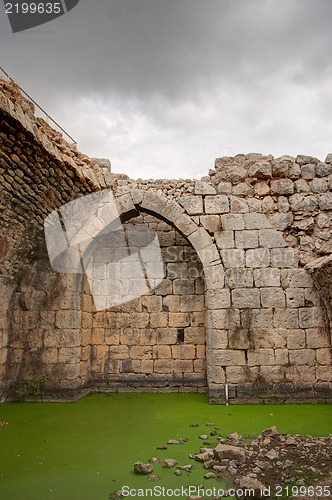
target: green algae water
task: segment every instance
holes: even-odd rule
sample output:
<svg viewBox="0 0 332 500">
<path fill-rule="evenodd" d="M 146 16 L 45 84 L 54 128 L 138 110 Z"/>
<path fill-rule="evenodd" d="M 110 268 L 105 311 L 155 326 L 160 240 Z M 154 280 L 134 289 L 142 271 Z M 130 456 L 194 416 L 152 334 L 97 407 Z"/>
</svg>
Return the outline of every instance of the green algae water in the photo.
<svg viewBox="0 0 332 500">
<path fill-rule="evenodd" d="M 203 478 L 207 470 L 199 463 L 188 458 L 189 453 L 197 453 L 203 441 L 197 437 L 202 434 L 210 434 L 212 427 L 206 427 L 206 423 L 213 423 L 221 428 L 219 432 L 224 435 L 234 432 L 256 436 L 265 428 L 276 425 L 279 432 L 294 434 L 309 434 L 315 436 L 322 436 L 332 434 L 332 405 L 261 405 L 235 406 L 209 405 L 207 396 L 200 394 L 112 394 L 88 396 L 75 403 L 7 403 L 0 405 L 0 421 L 9 423 L 0 427 L 0 500 L 7 500 L 108 500 L 110 493 L 128 486 L 136 490 L 137 495 L 126 498 L 139 498 L 140 489 L 152 488 L 156 486 L 174 489 L 184 486 L 204 484 L 206 488 L 227 488 L 225 484 L 213 479 L 207 480 Z M 156 482 L 149 481 L 147 476 L 139 476 L 133 473 L 133 463 L 138 460 L 146 463 L 151 457 L 176 459 L 180 465 L 193 464 L 192 472 L 176 476 L 173 469 L 163 469 L 161 465 L 154 465 L 154 472 L 160 479 Z M 178 445 L 168 445 L 168 450 L 156 450 L 157 446 L 165 445 L 169 439 L 180 439 L 189 438 L 186 443 Z M 208 437 L 212 446 L 218 440 Z M 199 423 L 199 427 L 188 427 Z"/>
</svg>

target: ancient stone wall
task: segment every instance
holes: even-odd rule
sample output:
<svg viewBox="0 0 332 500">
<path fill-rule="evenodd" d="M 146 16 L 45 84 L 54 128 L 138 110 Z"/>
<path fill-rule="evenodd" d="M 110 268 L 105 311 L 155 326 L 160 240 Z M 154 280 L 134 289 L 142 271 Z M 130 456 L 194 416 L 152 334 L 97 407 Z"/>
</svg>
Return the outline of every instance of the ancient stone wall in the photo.
<svg viewBox="0 0 332 500">
<path fill-rule="evenodd" d="M 331 274 L 332 154 L 323 162 L 311 156 L 275 158 L 258 154 L 241 155 L 217 159 L 213 170 L 201 180 L 132 180 L 128 176 L 111 174 L 96 160 L 90 160 L 33 114 L 33 106 L 21 96 L 13 83 L 0 82 L 1 131 L 0 136 L 1 224 L 0 255 L 1 292 L 0 363 L 3 396 L 30 397 L 43 392 L 53 398 L 63 394 L 78 396 L 89 390 L 209 391 L 211 402 L 224 403 L 227 393 L 230 402 L 293 401 L 331 401 Z M 107 188 L 112 188 L 124 228 L 128 224 L 157 230 L 163 256 L 165 279 L 155 290 L 123 305 L 96 312 L 85 274 L 59 274 L 51 269 L 45 245 L 43 222 L 49 213 L 71 200 Z"/>
</svg>

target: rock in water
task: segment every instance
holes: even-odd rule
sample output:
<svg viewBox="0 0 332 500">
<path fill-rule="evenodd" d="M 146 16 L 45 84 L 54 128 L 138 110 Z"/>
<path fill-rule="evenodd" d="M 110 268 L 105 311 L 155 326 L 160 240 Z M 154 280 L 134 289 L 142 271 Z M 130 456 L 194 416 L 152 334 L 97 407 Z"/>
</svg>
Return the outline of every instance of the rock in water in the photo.
<svg viewBox="0 0 332 500">
<path fill-rule="evenodd" d="M 261 490 L 265 489 L 265 487 L 261 482 L 254 478 L 252 478 L 248 476 L 243 476 L 238 482 L 238 483 L 240 487 L 243 491 L 243 495 L 238 495 L 238 499 L 240 500 L 251 499 L 260 499 L 262 498 L 261 494 Z M 252 491 L 254 491 L 254 495 L 252 495 Z"/>
<path fill-rule="evenodd" d="M 165 459 L 162 466 L 164 468 L 171 468 L 178 464 L 178 462 L 174 459 Z"/>
<path fill-rule="evenodd" d="M 134 472 L 137 474 L 151 474 L 153 471 L 153 465 L 151 464 L 145 464 L 139 461 L 138 461 L 134 463 Z"/>
<path fill-rule="evenodd" d="M 242 462 L 246 461 L 245 460 L 245 451 L 243 448 L 239 447 L 221 444 L 218 444 L 214 449 L 214 455 L 216 459 L 220 461 L 224 459 L 235 460 Z"/>
</svg>

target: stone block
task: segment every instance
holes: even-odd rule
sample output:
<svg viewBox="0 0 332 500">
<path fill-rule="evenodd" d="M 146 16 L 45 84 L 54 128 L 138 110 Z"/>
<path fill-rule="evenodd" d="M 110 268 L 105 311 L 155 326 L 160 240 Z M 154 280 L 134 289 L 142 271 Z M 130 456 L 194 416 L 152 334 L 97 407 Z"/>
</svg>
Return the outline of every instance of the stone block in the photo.
<svg viewBox="0 0 332 500">
<path fill-rule="evenodd" d="M 130 353 L 130 358 L 135 359 L 145 359 L 149 360 L 152 358 L 153 354 L 153 349 L 156 348 L 151 346 L 137 345 L 133 345 L 135 346 L 131 346 L 129 351 Z"/>
<path fill-rule="evenodd" d="M 326 328 L 310 328 L 305 330 L 306 334 L 306 344 L 308 348 L 314 349 L 319 348 L 330 347 L 330 341 L 329 334 Z"/>
<path fill-rule="evenodd" d="M 298 310 L 296 309 L 281 309 L 277 308 L 279 309 L 275 309 L 274 316 L 274 327 L 278 328 L 282 328 L 291 329 L 298 328 L 299 324 L 298 315 Z"/>
<path fill-rule="evenodd" d="M 229 328 L 230 324 L 230 315 L 228 309 L 222 309 L 218 310 L 208 310 L 207 317 L 208 315 L 208 324 L 209 328 L 216 329 L 225 329 Z"/>
<path fill-rule="evenodd" d="M 287 345 L 288 349 L 300 349 L 305 348 L 306 344 L 305 331 L 301 329 L 290 329 L 288 330 L 287 331 Z"/>
<path fill-rule="evenodd" d="M 181 359 L 178 359 L 174 360 L 174 372 L 177 373 L 189 373 L 193 372 L 193 360 L 185 359 L 186 360 Z"/>
<path fill-rule="evenodd" d="M 258 231 L 256 230 L 245 230 L 243 231 L 235 231 L 235 247 L 238 248 L 242 248 L 246 249 L 251 248 L 257 248 L 258 246 Z"/>
<path fill-rule="evenodd" d="M 77 347 L 80 345 L 81 335 L 80 331 L 74 330 L 57 330 L 53 331 L 46 331 L 44 335 L 44 347 Z"/>
<path fill-rule="evenodd" d="M 204 248 L 197 251 L 197 253 L 202 265 L 204 268 L 210 265 L 214 265 L 215 264 L 220 263 L 220 257 L 217 249 L 215 245 L 213 244 L 212 244 L 207 247 Z"/>
<path fill-rule="evenodd" d="M 301 328 L 312 328 L 319 327 L 324 328 L 325 324 L 325 319 L 324 314 L 321 308 L 317 307 L 311 307 L 309 308 L 303 308 L 299 309 L 299 323 Z"/>
<path fill-rule="evenodd" d="M 129 355 L 129 349 L 127 345 L 119 345 L 117 346 L 110 346 L 109 348 L 110 358 L 115 359 L 128 359 Z"/>
<path fill-rule="evenodd" d="M 228 230 L 224 231 L 218 231 L 215 233 L 215 237 L 216 245 L 217 245 L 219 249 L 223 249 L 234 248 L 235 244 L 234 243 L 234 231 Z"/>
<path fill-rule="evenodd" d="M 253 286 L 253 269 L 247 269 L 235 268 L 233 269 L 228 269 L 226 272 L 226 285 L 230 288 L 249 288 Z"/>
<path fill-rule="evenodd" d="M 219 214 L 228 213 L 229 211 L 229 201 L 227 196 L 225 195 L 219 195 L 211 196 L 207 195 L 204 201 L 206 214 Z"/>
<path fill-rule="evenodd" d="M 196 181 L 195 183 L 195 187 L 194 189 L 195 195 L 212 195 L 216 194 L 216 191 L 214 187 L 206 182 L 200 181 Z"/>
<path fill-rule="evenodd" d="M 94 344 L 104 344 L 105 342 L 105 329 L 101 328 L 94 328 L 92 334 L 92 338 L 91 343 Z"/>
<path fill-rule="evenodd" d="M 224 268 L 222 264 L 216 264 L 218 265 L 209 266 L 204 269 L 204 272 L 206 287 L 208 290 L 215 289 L 220 289 L 224 287 Z"/>
<path fill-rule="evenodd" d="M 166 219 L 166 220 L 174 223 L 179 216 L 183 213 L 184 213 L 184 209 L 177 203 L 172 200 L 168 200 L 161 210 L 160 210 L 159 214 Z"/>
<path fill-rule="evenodd" d="M 241 366 L 228 366 L 227 368 L 226 366 L 227 383 L 235 384 L 240 383 L 244 383 L 253 378 L 257 375 L 257 370 L 258 369 Z"/>
<path fill-rule="evenodd" d="M 316 170 L 316 175 L 319 177 L 325 177 L 329 176 L 332 172 L 332 166 L 329 164 L 322 162 L 321 162 L 317 165 Z"/>
<path fill-rule="evenodd" d="M 258 229 L 267 229 L 272 228 L 271 222 L 268 219 L 265 215 L 257 213 L 248 213 L 243 216 L 244 217 L 245 229 L 251 230 Z"/>
<path fill-rule="evenodd" d="M 73 363 L 69 364 L 64 364 L 61 368 L 61 380 L 62 378 L 61 384 L 63 387 L 65 379 L 66 380 L 75 380 L 79 378 L 80 377 L 81 363 Z"/>
<path fill-rule="evenodd" d="M 284 365 L 284 366 L 289 364 L 289 353 L 288 349 L 282 348 L 280 349 L 275 349 L 274 354 L 275 352 L 275 361 L 276 365 Z"/>
<path fill-rule="evenodd" d="M 283 329 L 278 329 L 270 327 L 266 328 L 260 329 L 255 330 L 254 335 L 254 340 L 255 348 L 260 349 L 274 348 L 278 350 L 283 349 L 286 345 L 286 334 L 287 330 Z"/>
<path fill-rule="evenodd" d="M 302 166 L 301 167 L 301 175 L 303 179 L 305 179 L 309 180 L 314 179 L 315 175 L 315 164 L 306 164 Z"/>
<path fill-rule="evenodd" d="M 183 214 L 181 214 L 176 220 L 174 223 L 175 227 L 179 230 L 180 233 L 186 236 L 188 236 L 197 230 L 197 224 L 193 221 L 193 217 L 189 217 L 189 215 Z"/>
<path fill-rule="evenodd" d="M 179 311 L 186 312 L 197 311 L 201 311 L 205 309 L 205 300 L 203 295 L 188 295 L 182 296 L 181 294 L 179 302 Z"/>
<path fill-rule="evenodd" d="M 79 311 L 57 311 L 56 314 L 56 318 L 55 323 L 57 328 L 64 329 L 71 329 L 80 328 L 81 326 L 81 314 L 83 314 Z"/>
<path fill-rule="evenodd" d="M 208 367 L 210 367 L 210 362 L 212 365 L 223 366 L 243 366 L 246 364 L 245 359 L 245 355 L 244 351 L 239 350 L 223 349 L 214 349 L 208 348 Z"/>
<path fill-rule="evenodd" d="M 220 229 L 220 216 L 216 215 L 202 215 L 200 218 L 200 222 L 205 229 L 210 233 L 214 233 Z"/>
<path fill-rule="evenodd" d="M 213 243 L 213 241 L 207 232 L 204 228 L 199 228 L 189 236 L 188 235 L 188 239 L 196 251 L 200 250 L 209 246 Z"/>
<path fill-rule="evenodd" d="M 119 333 L 118 331 L 114 331 L 106 330 L 105 333 L 105 344 L 108 345 L 118 345 L 119 343 Z"/>
<path fill-rule="evenodd" d="M 251 327 L 254 331 L 256 330 L 269 329 L 273 323 L 273 314 L 272 309 L 252 309 L 252 313 L 250 325 Z"/>
<path fill-rule="evenodd" d="M 143 199 L 140 205 L 141 207 L 146 209 L 154 213 L 161 214 L 165 208 L 166 203 L 168 203 L 168 199 L 166 197 L 158 195 L 159 194 L 152 192 L 154 191 L 147 191 L 144 195 Z"/>
<path fill-rule="evenodd" d="M 285 241 L 281 233 L 273 229 L 262 229 L 260 230 L 259 231 L 259 243 L 261 247 L 268 248 L 272 248 L 285 247 L 286 245 Z"/>
<path fill-rule="evenodd" d="M 270 193 L 271 190 L 269 184 L 265 181 L 259 181 L 261 182 L 257 182 L 254 186 L 255 195 L 258 196 L 265 196 Z"/>
<path fill-rule="evenodd" d="M 240 213 L 244 214 L 249 212 L 249 208 L 247 202 L 244 201 L 235 196 L 231 196 L 229 197 L 230 203 L 230 211 L 234 213 Z"/>
<path fill-rule="evenodd" d="M 80 361 L 81 357 L 81 348 L 60 348 L 58 354 L 58 362 L 61 363 L 77 363 Z"/>
<path fill-rule="evenodd" d="M 272 221 L 274 229 L 281 231 L 285 231 L 284 230 L 292 225 L 294 218 L 293 214 L 290 212 L 286 213 L 278 213 L 273 216 Z"/>
<path fill-rule="evenodd" d="M 56 348 L 47 348 L 42 351 L 41 358 L 42 363 L 49 364 L 57 363 L 58 359 L 58 349 Z M 22 357 L 18 358 L 15 355 L 15 362 L 21 362 L 23 357 L 23 350 L 15 350 L 22 354 Z M 64 362 L 63 359 L 62 362 Z"/>
<path fill-rule="evenodd" d="M 191 326 L 204 326 L 206 323 L 206 311 L 200 311 L 196 312 L 192 312 L 190 315 L 190 318 Z"/>
<path fill-rule="evenodd" d="M 313 282 L 311 277 L 309 273 L 304 269 L 285 269 L 281 271 L 281 280 L 282 286 L 285 290 L 287 287 L 294 288 L 313 288 Z"/>
<path fill-rule="evenodd" d="M 157 346 L 153 346 L 153 358 L 156 359 L 164 359 L 171 358 L 172 352 L 171 347 L 167 345 L 159 345 Z"/>
<path fill-rule="evenodd" d="M 224 309 L 230 307 L 231 304 L 230 299 L 230 290 L 228 289 L 221 289 L 219 290 L 213 290 L 207 291 L 206 297 L 207 301 L 207 305 L 208 309 Z"/>
<path fill-rule="evenodd" d="M 248 351 L 248 366 L 274 365 L 273 364 L 275 363 L 274 357 L 274 353 L 273 349 L 258 349 L 254 351 Z"/>
<path fill-rule="evenodd" d="M 161 247 L 168 247 L 174 245 L 175 245 L 175 231 L 171 231 L 163 232 L 159 231 L 158 234 L 159 243 Z"/>
<path fill-rule="evenodd" d="M 199 358 L 206 359 L 206 346 L 204 345 L 196 345 L 196 357 Z"/>
<path fill-rule="evenodd" d="M 223 230 L 226 231 L 231 230 L 229 231 L 238 230 L 245 230 L 243 215 L 239 214 L 227 214 L 221 216 L 221 222 Z"/>
<path fill-rule="evenodd" d="M 217 190 L 218 194 L 230 194 L 231 192 L 232 184 L 229 182 L 220 182 L 217 187 Z"/>
<path fill-rule="evenodd" d="M 231 349 L 250 349 L 252 341 L 251 338 L 250 329 L 246 328 L 242 328 L 237 325 L 231 325 L 231 329 L 229 332 L 229 340 L 228 347 Z"/>
<path fill-rule="evenodd" d="M 323 366 L 320 365 L 316 366 L 316 380 L 332 382 L 332 369 L 331 365 L 329 365 Z"/>
<path fill-rule="evenodd" d="M 319 179 L 315 178 L 316 179 L 313 179 L 310 185 L 311 189 L 314 193 L 323 193 L 327 191 L 328 189 L 328 182 L 323 179 Z"/>
<path fill-rule="evenodd" d="M 223 249 L 225 250 L 221 250 L 221 253 L 222 261 L 225 267 L 229 269 L 229 268 L 233 268 L 244 267 L 245 259 L 245 255 L 244 250 L 240 249 Z"/>
<path fill-rule="evenodd" d="M 291 307 L 295 308 L 304 307 L 304 289 L 298 288 L 289 288 L 287 289 L 286 290 L 286 295 L 287 307 Z"/>
<path fill-rule="evenodd" d="M 156 335 L 151 335 L 151 342 L 149 342 L 150 345 L 154 345 L 157 343 L 160 345 L 172 345 L 177 343 L 178 337 L 178 330 L 175 328 L 168 327 L 168 328 L 154 330 L 152 331 L 156 333 Z M 142 345 L 144 345 L 143 342 Z"/>
<path fill-rule="evenodd" d="M 188 196 L 186 197 L 182 197 L 177 199 L 178 203 L 184 208 L 186 212 L 190 215 L 202 214 L 203 212 L 203 201 L 202 196 Z"/>
<path fill-rule="evenodd" d="M 154 361 L 150 359 L 143 359 L 140 363 L 140 372 L 142 373 L 149 374 L 153 373 L 154 365 Z"/>
<path fill-rule="evenodd" d="M 150 316 L 150 327 L 153 328 L 162 328 L 167 327 L 168 323 L 168 313 L 164 312 L 160 312 L 156 313 L 151 313 Z"/>
<path fill-rule="evenodd" d="M 209 386 L 210 390 L 212 385 L 212 388 L 214 384 L 224 384 L 225 382 L 225 373 L 224 369 L 220 366 L 215 365 L 211 365 L 211 367 L 208 363 L 209 384 Z M 223 395 L 224 393 L 224 387 L 223 389 Z"/>
<path fill-rule="evenodd" d="M 154 289 L 154 293 L 157 295 L 162 296 L 166 296 L 172 293 L 172 282 L 168 279 L 163 279 L 163 281 Z"/>
<path fill-rule="evenodd" d="M 148 327 L 149 323 L 150 317 L 149 313 L 145 312 L 140 312 L 142 313 L 133 313 L 129 314 L 130 322 L 130 326 L 132 326 L 138 328 L 143 328 Z"/>
<path fill-rule="evenodd" d="M 145 328 L 139 331 L 139 344 L 144 345 L 155 345 L 157 342 L 157 337 L 160 331 L 163 331 L 168 330 L 167 328 L 163 329 Z M 169 342 L 165 342 L 166 345 Z M 171 331 L 170 334 L 171 336 Z"/>
<path fill-rule="evenodd" d="M 135 327 L 135 325 L 131 326 L 133 327 L 123 328 L 121 329 L 120 336 L 120 341 L 122 345 L 135 345 L 140 344 L 140 337 L 143 332 L 143 329 L 139 329 Z"/>
<path fill-rule="evenodd" d="M 295 252 L 290 248 L 272 248 L 271 251 L 271 266 L 273 267 L 288 268 L 292 268 L 297 267 L 299 259 Z"/>
<path fill-rule="evenodd" d="M 166 358 L 168 359 L 156 359 L 154 362 L 154 372 L 157 373 L 172 373 L 173 371 L 173 360 L 170 358 Z"/>
<path fill-rule="evenodd" d="M 194 362 L 194 372 L 197 373 L 205 374 L 206 372 L 206 360 L 200 359 L 195 359 Z"/>
<path fill-rule="evenodd" d="M 275 383 L 282 382 L 284 379 L 284 375 L 285 371 L 283 366 L 261 366 L 260 371 L 260 376 L 264 378 L 264 380 L 268 383 Z"/>
<path fill-rule="evenodd" d="M 283 179 L 271 180 L 271 192 L 272 194 L 283 195 L 292 195 L 294 192 L 294 184 L 292 180 L 290 179 L 285 179 L 287 178 Z"/>
<path fill-rule="evenodd" d="M 162 298 L 162 307 L 164 311 L 174 312 L 178 312 L 180 307 L 180 296 L 168 295 Z"/>
<path fill-rule="evenodd" d="M 169 326 L 172 327 L 184 327 L 189 326 L 190 320 L 189 313 L 172 312 L 174 313 L 169 313 Z"/>
<path fill-rule="evenodd" d="M 313 384 L 315 383 L 315 368 L 312 366 L 299 365 L 293 366 L 285 367 L 285 372 L 287 380 L 296 384 L 302 384 L 306 383 Z"/>
<path fill-rule="evenodd" d="M 320 348 L 316 350 L 316 360 L 318 364 L 323 365 L 331 365 L 331 349 L 324 348 Z"/>
<path fill-rule="evenodd" d="M 312 164 L 316 165 L 316 164 L 320 163 L 320 160 L 317 158 L 311 156 L 305 155 L 297 155 L 296 159 L 296 163 L 301 166 L 308 164 Z"/>
<path fill-rule="evenodd" d="M 172 346 L 172 355 L 173 359 L 194 359 L 196 354 L 195 347 L 194 345 L 175 345 L 177 346 Z"/>
<path fill-rule="evenodd" d="M 246 267 L 253 268 L 264 268 L 269 266 L 270 262 L 270 250 L 267 248 L 259 248 L 255 249 L 251 249 L 247 250 L 245 255 L 246 257 Z"/>
<path fill-rule="evenodd" d="M 280 268 L 260 268 L 258 269 L 254 269 L 254 282 L 256 287 L 280 287 Z"/>
<path fill-rule="evenodd" d="M 319 196 L 319 206 L 320 210 L 332 210 L 332 193 L 326 193 Z"/>
<path fill-rule="evenodd" d="M 160 296 L 152 295 L 144 295 L 146 296 L 142 296 L 142 304 L 143 308 L 145 308 L 147 312 L 158 312 L 162 311 L 162 299 Z"/>
<path fill-rule="evenodd" d="M 285 307 L 286 303 L 285 298 L 285 292 L 280 288 L 275 287 L 271 288 L 262 288 L 261 291 L 261 301 L 262 307 L 274 307 L 281 308 Z"/>
<path fill-rule="evenodd" d="M 232 290 L 232 306 L 236 308 L 260 308 L 260 291 L 256 289 L 245 288 L 236 289 Z"/>
<path fill-rule="evenodd" d="M 204 345 L 206 341 L 206 330 L 204 326 L 196 327 L 190 326 L 192 327 L 186 327 L 184 333 L 184 343 L 187 344 Z"/>
<path fill-rule="evenodd" d="M 308 182 L 306 180 L 301 178 L 294 182 L 295 191 L 298 193 L 307 193 L 311 190 L 310 189 Z"/>
<path fill-rule="evenodd" d="M 228 332 L 227 330 L 217 329 L 210 329 L 209 332 L 209 348 L 220 349 L 227 349 L 228 347 Z"/>
<path fill-rule="evenodd" d="M 173 285 L 173 293 L 176 295 L 190 295 L 194 294 L 194 282 L 193 280 L 185 279 L 175 279 Z"/>
<path fill-rule="evenodd" d="M 289 351 L 289 355 L 290 363 L 296 366 L 303 365 L 309 366 L 313 366 L 315 363 L 315 350 L 307 349 L 295 349 Z"/>
</svg>

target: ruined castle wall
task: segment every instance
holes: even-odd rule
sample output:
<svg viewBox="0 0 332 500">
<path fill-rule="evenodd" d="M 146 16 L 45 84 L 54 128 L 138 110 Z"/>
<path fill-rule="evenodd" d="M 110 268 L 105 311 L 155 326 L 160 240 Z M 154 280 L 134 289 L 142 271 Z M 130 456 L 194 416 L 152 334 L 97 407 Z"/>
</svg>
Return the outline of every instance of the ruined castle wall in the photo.
<svg viewBox="0 0 332 500">
<path fill-rule="evenodd" d="M 207 381 L 211 402 L 224 403 L 227 386 L 230 402 L 291 401 L 331 401 L 331 333 L 329 324 L 331 297 L 331 266 L 332 154 L 323 162 L 311 156 L 275 158 L 258 154 L 241 155 L 217 159 L 213 170 L 201 180 L 133 180 L 123 175 L 111 175 L 62 140 L 58 134 L 33 115 L 31 105 L 22 98 L 13 84 L 3 83 L 0 95 L 1 124 L 0 143 L 1 217 L 0 262 L 1 280 L 0 365 L 3 394 L 9 395 L 26 379 L 30 393 L 39 377 L 47 374 L 45 389 L 51 394 L 83 394 L 85 390 L 204 390 Z M 96 312 L 85 275 L 52 272 L 48 259 L 43 231 L 43 221 L 51 211 L 69 201 L 107 187 L 112 187 L 124 225 L 131 224 L 156 230 L 161 244 L 166 278 L 154 291 L 126 304 Z M 169 261 L 173 252 L 182 258 Z M 309 267 L 318 260 L 321 265 Z"/>
</svg>

